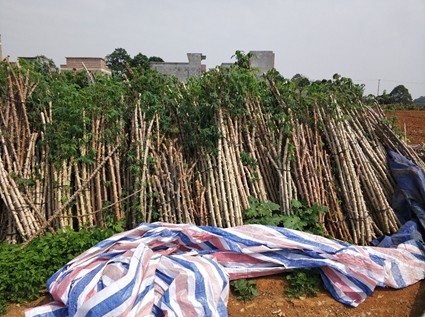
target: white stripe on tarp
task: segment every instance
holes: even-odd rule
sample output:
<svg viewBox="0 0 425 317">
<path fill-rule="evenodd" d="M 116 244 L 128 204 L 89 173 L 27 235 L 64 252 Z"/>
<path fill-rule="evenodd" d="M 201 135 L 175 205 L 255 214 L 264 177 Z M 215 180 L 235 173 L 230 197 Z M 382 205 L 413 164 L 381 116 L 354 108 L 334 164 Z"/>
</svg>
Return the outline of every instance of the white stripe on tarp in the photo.
<svg viewBox="0 0 425 317">
<path fill-rule="evenodd" d="M 295 268 L 315 268 L 319 270 L 329 291 L 337 300 L 352 306 L 358 306 L 377 285 L 398 288 L 413 284 L 425 277 L 425 252 L 418 244 L 410 243 L 391 249 L 355 246 L 318 236 L 289 229 L 258 225 L 248 225 L 226 229 L 162 223 L 142 224 L 134 229 L 114 236 L 101 242 L 74 259 L 51 278 L 49 288 L 54 298 L 60 298 L 68 309 L 58 308 L 57 304 L 26 310 L 25 317 L 66 317 L 75 311 L 75 316 L 95 316 L 100 312 L 105 316 L 176 316 L 203 315 L 227 316 L 225 305 L 228 299 L 229 279 L 244 278 L 273 274 Z M 63 277 L 78 272 L 72 279 Z M 75 301 L 77 306 L 68 306 Z"/>
</svg>

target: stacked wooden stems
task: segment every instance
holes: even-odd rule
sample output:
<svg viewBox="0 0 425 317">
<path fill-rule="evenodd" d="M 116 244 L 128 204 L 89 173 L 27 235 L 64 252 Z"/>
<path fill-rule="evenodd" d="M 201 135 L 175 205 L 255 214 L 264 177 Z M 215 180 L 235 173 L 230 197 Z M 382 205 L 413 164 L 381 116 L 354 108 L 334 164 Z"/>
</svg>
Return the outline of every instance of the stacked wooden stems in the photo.
<svg viewBox="0 0 425 317">
<path fill-rule="evenodd" d="M 307 208 L 318 204 L 328 206 L 328 211 L 320 216 L 320 222 L 326 234 L 358 244 L 366 244 L 378 235 L 395 233 L 400 225 L 390 204 L 395 185 L 386 163 L 386 150 L 391 149 L 404 155 L 423 168 L 425 164 L 408 145 L 398 138 L 383 120 L 384 116 L 379 107 L 368 108 L 358 100 L 353 104 L 347 104 L 331 94 L 327 103 L 312 101 L 301 110 L 291 108 L 272 81 L 268 87 L 281 115 L 276 117 L 258 96 L 248 96 L 237 115 L 232 112 L 224 100 L 217 100 L 213 121 L 214 127 L 220 136 L 213 149 L 201 146 L 188 152 L 184 144 L 186 131 L 170 132 L 164 128 L 161 114 L 147 111 L 140 98 L 135 100 L 127 119 L 119 118 L 114 124 L 118 133 L 111 141 L 106 135 L 106 118 L 102 112 L 81 113 L 81 126 L 84 126 L 83 136 L 78 145 L 79 157 L 70 157 L 54 163 L 52 159 L 52 149 L 47 139 L 48 127 L 56 122 L 53 109 L 56 105 L 50 101 L 40 107 L 38 125 L 31 124 L 27 114 L 27 100 L 38 86 L 30 78 L 30 74 L 9 66 L 6 81 L 7 97 L 0 100 L 0 239 L 12 242 L 30 241 L 39 234 L 47 230 L 53 231 L 67 227 L 104 226 L 122 220 L 130 229 L 143 221 L 159 221 L 228 227 L 242 225 L 252 196 L 261 202 L 269 200 L 281 205 L 280 213 L 289 216 L 294 214 L 291 202 L 295 199 L 303 201 Z M 187 88 L 181 86 L 180 99 L 188 94 Z M 184 113 L 179 120 L 190 116 Z M 91 125 L 85 125 L 88 116 Z"/>
</svg>

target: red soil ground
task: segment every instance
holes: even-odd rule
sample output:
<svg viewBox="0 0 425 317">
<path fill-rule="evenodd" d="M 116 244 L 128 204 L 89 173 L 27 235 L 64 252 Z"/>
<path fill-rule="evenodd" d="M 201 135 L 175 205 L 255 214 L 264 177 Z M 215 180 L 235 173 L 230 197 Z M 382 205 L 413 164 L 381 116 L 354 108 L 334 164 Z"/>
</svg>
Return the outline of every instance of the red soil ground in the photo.
<svg viewBox="0 0 425 317">
<path fill-rule="evenodd" d="M 389 117 L 396 117 L 398 120 L 398 126 L 400 130 L 404 133 L 407 140 L 410 144 L 425 144 L 425 110 L 395 110 L 397 111 L 388 112 L 387 115 Z"/>
</svg>

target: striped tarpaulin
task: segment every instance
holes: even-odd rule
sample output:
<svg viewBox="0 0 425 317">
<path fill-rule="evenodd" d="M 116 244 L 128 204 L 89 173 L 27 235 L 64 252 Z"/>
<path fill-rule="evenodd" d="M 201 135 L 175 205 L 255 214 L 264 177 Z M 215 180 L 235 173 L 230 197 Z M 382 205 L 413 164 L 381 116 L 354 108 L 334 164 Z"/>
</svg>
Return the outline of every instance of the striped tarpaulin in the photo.
<svg viewBox="0 0 425 317">
<path fill-rule="evenodd" d="M 425 277 L 425 251 L 418 242 L 408 241 L 395 248 L 367 247 L 357 246 L 294 230 L 260 225 L 247 225 L 224 229 L 184 224 L 179 225 L 163 223 L 143 224 L 134 229 L 114 236 L 99 243 L 70 262 L 51 277 L 48 282 L 48 288 L 56 302 L 26 311 L 25 316 L 167 316 L 227 316 L 226 306 L 229 292 L 229 280 L 267 275 L 298 268 L 315 268 L 319 270 L 326 287 L 336 300 L 351 306 L 357 306 L 371 294 L 376 286 L 400 288 L 413 284 Z"/>
</svg>

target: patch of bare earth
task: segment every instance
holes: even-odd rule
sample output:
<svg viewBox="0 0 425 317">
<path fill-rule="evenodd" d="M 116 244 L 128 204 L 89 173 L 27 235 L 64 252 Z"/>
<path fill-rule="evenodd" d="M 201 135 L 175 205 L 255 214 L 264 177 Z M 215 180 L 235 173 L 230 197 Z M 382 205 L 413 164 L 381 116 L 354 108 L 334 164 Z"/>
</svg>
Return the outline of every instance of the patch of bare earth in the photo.
<svg viewBox="0 0 425 317">
<path fill-rule="evenodd" d="M 278 275 L 261 278 L 256 279 L 257 288 L 259 295 L 252 300 L 245 302 L 237 300 L 234 294 L 230 294 L 228 306 L 229 317 L 341 317 L 345 316 L 356 317 L 376 317 L 380 316 L 391 317 L 420 317 L 425 316 L 425 280 L 411 286 L 398 290 L 392 289 L 376 288 L 372 295 L 367 298 L 364 302 L 357 307 L 353 308 L 345 305 L 338 302 L 323 288 L 316 297 L 301 299 L 289 300 L 284 294 L 284 290 L 287 285 L 285 274 Z"/>
<path fill-rule="evenodd" d="M 385 114 L 389 117 L 395 117 L 399 120 L 397 124 L 400 130 L 405 134 L 407 141 L 411 144 L 425 144 L 425 110 L 396 110 L 394 111 L 388 112 Z"/>
</svg>

